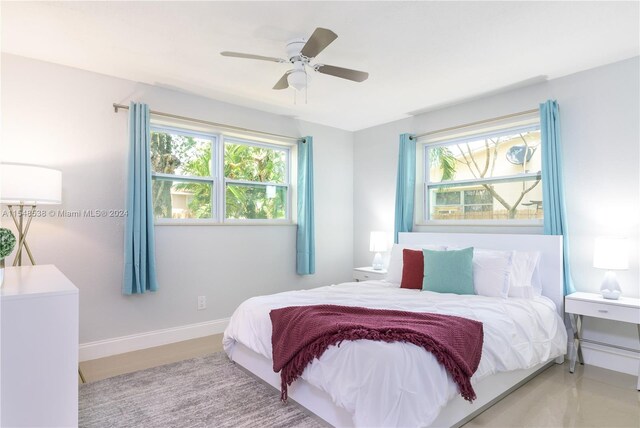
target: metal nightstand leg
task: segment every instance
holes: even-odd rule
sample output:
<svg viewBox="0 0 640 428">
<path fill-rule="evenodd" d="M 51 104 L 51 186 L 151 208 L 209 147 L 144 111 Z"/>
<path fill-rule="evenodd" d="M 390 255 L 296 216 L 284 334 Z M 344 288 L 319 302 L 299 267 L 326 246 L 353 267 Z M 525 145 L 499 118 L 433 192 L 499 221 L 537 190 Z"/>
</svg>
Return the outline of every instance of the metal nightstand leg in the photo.
<svg viewBox="0 0 640 428">
<path fill-rule="evenodd" d="M 574 337 L 574 351 L 572 354 L 570 361 L 570 373 L 574 373 L 576 361 L 576 357 L 581 365 L 584 365 L 584 361 L 582 353 L 581 344 L 582 336 L 581 338 L 582 322 L 582 315 L 572 314 L 571 318 L 570 316 Z"/>
</svg>

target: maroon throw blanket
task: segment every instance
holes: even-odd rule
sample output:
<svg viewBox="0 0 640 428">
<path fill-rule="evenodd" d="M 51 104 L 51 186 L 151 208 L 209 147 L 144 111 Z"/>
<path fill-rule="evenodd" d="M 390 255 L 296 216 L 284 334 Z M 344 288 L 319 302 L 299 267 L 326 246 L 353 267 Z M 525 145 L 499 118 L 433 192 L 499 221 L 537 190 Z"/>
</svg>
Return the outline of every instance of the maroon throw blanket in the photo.
<svg viewBox="0 0 640 428">
<path fill-rule="evenodd" d="M 421 313 L 332 305 L 315 305 L 311 306 L 295 306 L 272 310 L 270 314 L 272 325 L 273 370 L 281 373 L 281 400 L 287 401 L 287 387 L 300 376 L 309 363 L 320 356 L 331 345 L 340 345 L 343 340 L 370 340 L 390 342 L 407 342 L 419 346 L 432 353 L 451 375 L 458 386 L 460 394 L 469 402 L 477 397 L 471 385 L 470 378 L 477 369 L 481 356 L 483 340 L 483 326 L 481 322 L 455 316 L 427 313 Z"/>
</svg>

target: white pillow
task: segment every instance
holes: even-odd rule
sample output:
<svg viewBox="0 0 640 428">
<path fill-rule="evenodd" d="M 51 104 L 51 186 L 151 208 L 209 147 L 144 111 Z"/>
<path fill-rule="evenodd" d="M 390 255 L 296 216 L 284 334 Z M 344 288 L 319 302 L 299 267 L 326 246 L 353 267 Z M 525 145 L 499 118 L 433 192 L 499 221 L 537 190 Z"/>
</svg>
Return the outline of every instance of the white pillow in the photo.
<svg viewBox="0 0 640 428">
<path fill-rule="evenodd" d="M 514 251 L 502 251 L 478 249 L 474 249 L 473 260 L 473 272 L 474 288 L 477 295 L 506 298 L 509 296 L 509 291 L 512 280 L 512 260 Z"/>
<path fill-rule="evenodd" d="M 418 250 L 425 249 L 442 251 L 447 249 L 445 246 L 441 246 L 425 244 L 424 245 L 406 244 L 393 244 L 387 271 L 386 281 L 397 284 L 401 284 L 403 269 L 403 252 L 404 248 Z"/>
<path fill-rule="evenodd" d="M 540 253 L 536 251 L 514 251 L 512 262 L 512 278 L 511 285 L 509 289 L 509 297 L 534 298 L 541 295 L 541 285 L 537 268 L 539 261 Z"/>
</svg>

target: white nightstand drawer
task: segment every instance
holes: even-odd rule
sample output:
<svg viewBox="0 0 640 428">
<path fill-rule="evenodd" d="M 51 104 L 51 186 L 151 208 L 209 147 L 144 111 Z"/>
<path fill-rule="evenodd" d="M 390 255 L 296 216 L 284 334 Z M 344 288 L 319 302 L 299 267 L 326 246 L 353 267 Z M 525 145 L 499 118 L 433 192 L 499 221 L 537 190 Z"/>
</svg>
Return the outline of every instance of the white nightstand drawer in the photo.
<svg viewBox="0 0 640 428">
<path fill-rule="evenodd" d="M 590 302 L 571 299 L 565 299 L 565 312 L 570 313 L 593 317 L 637 324 L 640 322 L 638 310 L 634 308 L 596 302 Z"/>
<path fill-rule="evenodd" d="M 353 272 L 353 276 L 354 280 L 358 281 L 377 280 L 383 280 L 386 278 L 387 270 L 379 270 L 377 271 L 371 268 L 355 268 Z"/>
</svg>

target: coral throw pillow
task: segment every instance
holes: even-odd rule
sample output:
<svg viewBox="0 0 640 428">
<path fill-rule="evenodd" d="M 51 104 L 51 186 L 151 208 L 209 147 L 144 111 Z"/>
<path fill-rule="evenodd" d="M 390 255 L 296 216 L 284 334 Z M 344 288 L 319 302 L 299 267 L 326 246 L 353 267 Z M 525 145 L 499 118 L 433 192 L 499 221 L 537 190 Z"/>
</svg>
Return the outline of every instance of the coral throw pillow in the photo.
<svg viewBox="0 0 640 428">
<path fill-rule="evenodd" d="M 401 288 L 416 289 L 421 290 L 423 286 L 424 272 L 424 255 L 422 250 L 403 249 L 403 267 L 401 283 Z"/>
</svg>

